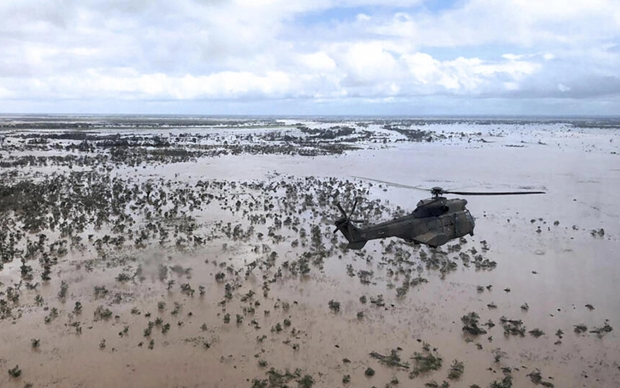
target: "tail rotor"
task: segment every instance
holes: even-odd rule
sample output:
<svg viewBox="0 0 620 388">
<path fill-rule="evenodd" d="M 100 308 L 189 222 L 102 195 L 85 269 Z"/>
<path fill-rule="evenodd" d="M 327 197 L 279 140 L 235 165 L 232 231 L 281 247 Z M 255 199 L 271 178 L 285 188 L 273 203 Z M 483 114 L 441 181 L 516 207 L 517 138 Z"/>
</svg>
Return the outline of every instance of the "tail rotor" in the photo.
<svg viewBox="0 0 620 388">
<path fill-rule="evenodd" d="M 354 249 L 361 249 L 367 241 L 360 238 L 360 229 L 351 223 L 364 223 L 364 220 L 352 219 L 351 218 L 355 211 L 359 200 L 356 198 L 348 215 L 339 202 L 336 205 L 342 215 L 342 217 L 334 222 L 335 227 L 334 233 L 340 231 L 345 237 L 349 243 L 347 248 Z"/>
<path fill-rule="evenodd" d="M 336 203 L 336 206 L 342 215 L 342 217 L 333 223 L 337 226 L 333 233 L 335 233 L 339 230 L 340 226 L 347 226 L 351 223 L 363 223 L 367 221 L 359 219 L 353 219 L 351 218 L 356 209 L 358 202 L 358 198 L 355 198 L 352 208 L 348 214 L 341 205 L 340 203 Z"/>
</svg>

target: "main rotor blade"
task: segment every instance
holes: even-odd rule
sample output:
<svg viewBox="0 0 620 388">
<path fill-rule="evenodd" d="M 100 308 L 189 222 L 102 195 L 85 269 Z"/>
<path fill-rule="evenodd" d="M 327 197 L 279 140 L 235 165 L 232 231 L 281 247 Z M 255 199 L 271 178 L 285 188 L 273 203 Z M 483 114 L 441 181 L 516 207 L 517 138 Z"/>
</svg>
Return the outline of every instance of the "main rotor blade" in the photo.
<svg viewBox="0 0 620 388">
<path fill-rule="evenodd" d="M 354 220 L 350 220 L 350 222 L 357 223 L 366 223 L 369 221 L 365 220 L 361 220 L 358 219 Z"/>
<path fill-rule="evenodd" d="M 413 186 L 397 183 L 386 181 L 370 178 L 358 176 L 350 176 L 357 179 L 370 181 L 384 184 L 386 185 L 395 187 L 400 188 L 412 189 L 424 191 L 428 192 L 429 190 L 425 188 Z"/>
<path fill-rule="evenodd" d="M 443 188 L 439 194 L 445 194 L 468 195 L 488 196 L 497 195 L 519 195 L 542 194 L 547 194 L 543 191 L 531 191 L 509 192 L 473 192 L 459 191 L 443 190 Z M 412 189 L 424 191 L 432 191 L 432 189 L 425 188 L 413 186 L 397 183 L 370 178 L 358 176 L 351 176 L 357 179 L 371 181 L 384 184 L 395 187 L 400 188 Z"/>
<path fill-rule="evenodd" d="M 489 196 L 494 195 L 520 195 L 541 194 L 547 194 L 543 191 L 529 191 L 507 192 L 470 192 L 456 191 L 442 190 L 443 195 L 444 194 L 469 195 L 476 195 L 480 196 L 487 195 Z"/>
</svg>

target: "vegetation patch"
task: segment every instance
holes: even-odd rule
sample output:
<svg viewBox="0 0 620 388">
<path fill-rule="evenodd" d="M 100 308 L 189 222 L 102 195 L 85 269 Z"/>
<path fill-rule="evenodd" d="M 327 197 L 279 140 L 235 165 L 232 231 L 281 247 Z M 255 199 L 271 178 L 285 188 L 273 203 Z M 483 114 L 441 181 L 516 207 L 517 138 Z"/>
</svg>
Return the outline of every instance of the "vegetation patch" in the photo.
<svg viewBox="0 0 620 388">
<path fill-rule="evenodd" d="M 386 356 L 374 351 L 370 353 L 371 357 L 376 359 L 383 364 L 392 367 L 397 367 L 407 369 L 409 368 L 409 364 L 402 362 L 400 357 L 398 354 L 398 350 L 392 348 L 390 355 Z"/>
<path fill-rule="evenodd" d="M 487 331 L 480 327 L 479 324 L 480 316 L 475 312 L 471 312 L 460 318 L 463 324 L 463 330 L 467 333 L 475 336 L 488 333 Z"/>
<path fill-rule="evenodd" d="M 437 352 L 429 350 L 425 350 L 422 352 L 415 352 L 412 358 L 413 362 L 412 369 L 409 375 L 412 379 L 422 374 L 441 369 L 443 363 L 443 359 Z"/>
</svg>

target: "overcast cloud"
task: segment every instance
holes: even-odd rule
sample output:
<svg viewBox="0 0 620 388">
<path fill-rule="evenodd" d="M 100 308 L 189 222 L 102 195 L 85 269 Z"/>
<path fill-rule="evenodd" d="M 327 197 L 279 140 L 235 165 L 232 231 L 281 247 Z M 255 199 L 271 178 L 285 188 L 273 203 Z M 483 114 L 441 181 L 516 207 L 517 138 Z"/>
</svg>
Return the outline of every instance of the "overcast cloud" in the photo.
<svg viewBox="0 0 620 388">
<path fill-rule="evenodd" d="M 466 0 L 462 1 L 416 0 L 175 0 L 42 0 L 19 1 L 0 1 L 0 112 L 11 113 L 184 113 L 207 114 L 382 114 L 411 115 L 440 114 L 530 114 L 535 115 L 592 114 L 618 115 L 620 104 L 620 3 L 616 0 Z"/>
</svg>

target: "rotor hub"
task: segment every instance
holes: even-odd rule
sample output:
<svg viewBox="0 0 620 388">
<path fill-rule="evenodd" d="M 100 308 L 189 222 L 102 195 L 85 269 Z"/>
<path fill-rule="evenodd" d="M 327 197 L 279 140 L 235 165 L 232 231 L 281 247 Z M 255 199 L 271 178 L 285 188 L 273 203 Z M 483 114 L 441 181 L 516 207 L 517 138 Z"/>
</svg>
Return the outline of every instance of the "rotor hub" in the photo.
<svg viewBox="0 0 620 388">
<path fill-rule="evenodd" d="M 439 187 L 436 186 L 431 189 L 431 192 L 434 197 L 438 197 L 444 193 L 444 192 L 443 188 Z"/>
</svg>

